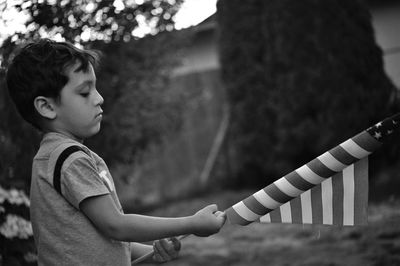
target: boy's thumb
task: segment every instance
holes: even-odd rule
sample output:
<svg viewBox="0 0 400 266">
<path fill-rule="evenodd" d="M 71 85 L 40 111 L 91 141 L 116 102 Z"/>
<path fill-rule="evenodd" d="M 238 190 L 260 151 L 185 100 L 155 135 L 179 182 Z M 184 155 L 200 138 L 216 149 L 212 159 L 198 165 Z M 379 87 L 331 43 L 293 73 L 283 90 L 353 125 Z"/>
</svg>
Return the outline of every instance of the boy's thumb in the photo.
<svg viewBox="0 0 400 266">
<path fill-rule="evenodd" d="M 222 211 L 218 211 L 213 214 L 218 218 L 224 219 L 223 220 L 224 223 L 226 219 L 226 213 Z"/>
</svg>

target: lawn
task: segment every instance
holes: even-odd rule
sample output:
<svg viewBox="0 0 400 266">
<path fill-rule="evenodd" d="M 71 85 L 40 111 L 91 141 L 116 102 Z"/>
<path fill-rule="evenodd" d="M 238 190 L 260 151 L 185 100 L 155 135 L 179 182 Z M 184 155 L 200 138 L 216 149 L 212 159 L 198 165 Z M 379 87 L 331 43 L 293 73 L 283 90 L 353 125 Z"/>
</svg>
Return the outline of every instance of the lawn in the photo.
<svg viewBox="0 0 400 266">
<path fill-rule="evenodd" d="M 205 238 L 190 236 L 182 241 L 182 249 L 180 258 L 162 265 L 256 265 L 325 266 L 341 265 L 362 266 L 400 265 L 400 200 L 388 200 L 381 203 L 371 203 L 369 207 L 369 225 L 360 227 L 315 226 L 305 225 L 264 224 L 254 223 L 244 227 L 235 225 L 226 224 L 218 234 Z M 178 216 L 187 215 L 210 203 L 217 203 L 222 210 L 252 193 L 249 191 L 239 192 L 225 192 L 186 200 L 182 202 L 172 203 L 167 206 L 154 210 L 148 214 L 154 215 L 169 216 Z M 148 263 L 143 265 L 153 265 Z"/>
</svg>

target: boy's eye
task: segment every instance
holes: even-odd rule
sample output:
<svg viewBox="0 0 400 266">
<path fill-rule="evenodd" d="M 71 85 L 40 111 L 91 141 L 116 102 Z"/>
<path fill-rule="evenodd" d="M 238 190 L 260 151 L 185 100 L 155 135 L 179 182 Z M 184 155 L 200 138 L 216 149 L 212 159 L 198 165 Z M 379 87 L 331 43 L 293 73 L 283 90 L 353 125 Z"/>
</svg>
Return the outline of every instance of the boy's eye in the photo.
<svg viewBox="0 0 400 266">
<path fill-rule="evenodd" d="M 86 97 L 90 94 L 88 93 L 80 93 L 81 96 Z"/>
</svg>

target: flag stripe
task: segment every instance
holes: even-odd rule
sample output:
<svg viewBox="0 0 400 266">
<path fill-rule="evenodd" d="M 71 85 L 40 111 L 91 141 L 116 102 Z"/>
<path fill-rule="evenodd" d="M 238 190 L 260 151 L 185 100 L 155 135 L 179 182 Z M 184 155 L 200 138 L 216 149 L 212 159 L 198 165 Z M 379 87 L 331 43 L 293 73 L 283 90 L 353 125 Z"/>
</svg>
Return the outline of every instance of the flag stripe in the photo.
<svg viewBox="0 0 400 266">
<path fill-rule="evenodd" d="M 303 191 L 305 191 L 313 187 L 315 185 L 307 181 L 299 175 L 296 171 L 293 171 L 284 177 L 294 186 L 299 189 Z"/>
<path fill-rule="evenodd" d="M 337 146 L 329 151 L 335 158 L 341 162 L 346 165 L 349 165 L 353 163 L 358 159 L 354 157 L 343 149 L 339 144 L 338 146 Z"/>
<path fill-rule="evenodd" d="M 323 196 L 322 199 L 323 223 L 324 224 L 333 224 L 333 212 L 332 197 L 333 193 L 332 182 L 332 178 L 330 178 L 321 183 L 321 192 Z"/>
<path fill-rule="evenodd" d="M 333 175 L 335 172 L 330 169 L 325 165 L 317 158 L 311 161 L 312 162 L 307 163 L 307 166 L 315 173 L 319 176 L 325 178 L 327 178 Z"/>
<path fill-rule="evenodd" d="M 302 219 L 304 224 L 311 224 L 312 222 L 312 214 L 311 195 L 311 190 L 309 190 L 300 195 L 301 200 L 301 204 L 303 212 L 302 213 Z"/>
<path fill-rule="evenodd" d="M 350 139 L 339 145 L 342 147 L 350 154 L 358 159 L 365 157 L 371 153 L 361 147 L 351 139 Z"/>
<path fill-rule="evenodd" d="M 264 189 L 267 194 L 272 198 L 278 202 L 283 203 L 285 203 L 293 198 L 287 195 L 283 192 L 273 183 L 271 184 L 265 188 Z"/>
<path fill-rule="evenodd" d="M 233 208 L 241 217 L 247 221 L 253 221 L 259 218 L 260 216 L 253 212 L 249 209 L 247 207 L 243 202 L 244 201 L 241 201 L 233 206 Z"/>
<path fill-rule="evenodd" d="M 338 172 L 344 169 L 346 166 L 339 161 L 333 156 L 328 152 L 325 152 L 325 153 L 318 157 L 318 158 L 321 162 L 322 163 L 331 170 L 335 172 Z M 333 173 L 329 176 L 329 177 L 333 175 Z"/>
<path fill-rule="evenodd" d="M 282 223 L 292 223 L 291 207 L 291 203 L 289 202 L 287 202 L 280 207 L 280 211 L 281 215 Z"/>
<path fill-rule="evenodd" d="M 263 189 L 253 194 L 253 195 L 259 203 L 260 203 L 267 208 L 271 210 L 272 210 L 280 206 L 280 203 L 271 198 L 264 190 L 265 189 Z"/>
<path fill-rule="evenodd" d="M 292 219 L 293 223 L 296 223 L 301 224 L 302 222 L 302 213 L 301 202 L 300 197 L 297 197 L 290 201 L 292 215 Z"/>
<path fill-rule="evenodd" d="M 273 223 L 281 223 L 282 221 L 281 217 L 280 208 L 275 209 L 274 211 L 270 212 L 270 216 L 272 224 Z"/>
<path fill-rule="evenodd" d="M 271 223 L 271 220 L 270 213 L 269 213 L 261 217 L 260 218 L 260 222 L 265 223 Z"/>
<path fill-rule="evenodd" d="M 355 209 L 354 223 L 358 225 L 365 225 L 367 221 L 368 213 L 367 205 L 368 199 L 368 157 L 358 162 L 354 165 L 355 190 L 355 194 L 354 211 Z"/>
<path fill-rule="evenodd" d="M 378 141 L 373 137 L 366 131 L 364 131 L 360 133 L 352 138 L 354 142 L 364 149 L 370 152 L 372 152 L 374 151 L 382 145 L 382 143 Z"/>
<path fill-rule="evenodd" d="M 344 169 L 343 172 L 343 186 L 344 190 L 343 199 L 343 215 L 344 213 L 343 220 L 343 225 L 353 225 L 354 223 L 354 165 L 350 165 L 350 166 Z"/>
<path fill-rule="evenodd" d="M 319 185 L 311 189 L 311 193 L 312 213 L 312 223 L 315 224 L 322 224 L 322 197 L 321 186 Z"/>
<path fill-rule="evenodd" d="M 229 217 L 229 219 L 230 223 L 235 224 L 243 225 L 247 225 L 252 222 L 246 220 L 242 217 L 234 210 L 233 206 L 230 208 L 229 208 L 225 211 L 227 216 Z"/>
<path fill-rule="evenodd" d="M 297 197 L 299 195 L 304 191 L 302 190 L 300 190 L 292 185 L 285 177 L 283 178 L 281 178 L 274 182 L 275 185 L 283 192 L 289 196 L 293 198 L 293 197 Z"/>
<path fill-rule="evenodd" d="M 314 184 L 314 185 L 317 184 L 321 183 L 321 182 L 326 179 L 318 175 L 310 169 L 307 165 L 303 165 L 303 166 L 295 170 L 298 174 L 308 182 Z"/>
<path fill-rule="evenodd" d="M 270 210 L 262 205 L 262 204 L 258 202 L 254 196 L 250 196 L 244 200 L 243 201 L 243 202 L 246 206 L 249 209 L 253 212 L 259 215 L 264 215 Z"/>
<path fill-rule="evenodd" d="M 340 172 L 339 173 L 332 177 L 332 185 L 334 193 L 333 194 L 333 198 L 332 202 L 333 206 L 333 224 L 340 225 L 344 224 L 343 223 L 343 174 L 344 173 Z"/>
</svg>

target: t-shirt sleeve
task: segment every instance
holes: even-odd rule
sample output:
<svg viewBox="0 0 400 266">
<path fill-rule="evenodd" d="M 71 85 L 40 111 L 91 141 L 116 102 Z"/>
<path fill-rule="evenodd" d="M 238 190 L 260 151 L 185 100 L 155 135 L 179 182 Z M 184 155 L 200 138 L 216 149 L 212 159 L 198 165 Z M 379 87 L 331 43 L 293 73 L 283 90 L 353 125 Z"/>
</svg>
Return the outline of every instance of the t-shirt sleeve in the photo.
<svg viewBox="0 0 400 266">
<path fill-rule="evenodd" d="M 61 177 L 61 190 L 63 195 L 69 203 L 71 203 L 75 208 L 79 209 L 79 204 L 85 199 L 89 197 L 97 196 L 106 194 L 110 193 L 100 176 L 93 161 L 89 157 L 85 155 L 86 156 L 81 156 L 72 161 L 62 172 Z"/>
</svg>

